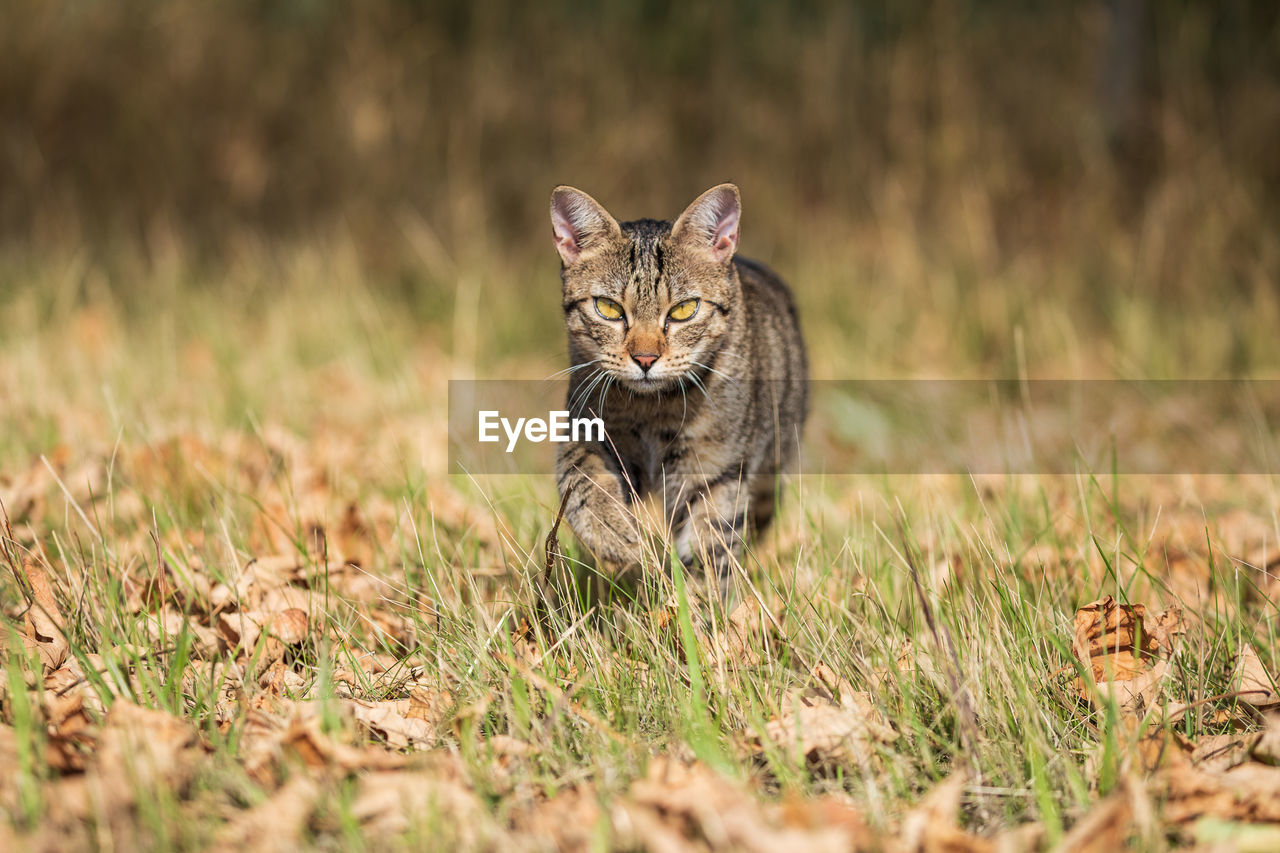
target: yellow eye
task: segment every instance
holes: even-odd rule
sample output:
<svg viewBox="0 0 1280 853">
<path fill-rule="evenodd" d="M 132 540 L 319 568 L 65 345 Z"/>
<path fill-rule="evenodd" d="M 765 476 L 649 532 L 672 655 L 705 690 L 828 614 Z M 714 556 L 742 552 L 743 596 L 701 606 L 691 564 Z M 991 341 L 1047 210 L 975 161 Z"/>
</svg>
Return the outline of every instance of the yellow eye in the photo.
<svg viewBox="0 0 1280 853">
<path fill-rule="evenodd" d="M 700 302 L 698 299 L 690 299 L 682 302 L 675 306 L 669 313 L 669 319 L 677 321 L 685 321 L 691 319 L 697 312 Z"/>
<path fill-rule="evenodd" d="M 623 319 L 624 313 L 622 306 L 610 299 L 603 297 L 597 297 L 595 300 L 595 307 L 600 316 L 608 320 L 614 321 Z"/>
</svg>

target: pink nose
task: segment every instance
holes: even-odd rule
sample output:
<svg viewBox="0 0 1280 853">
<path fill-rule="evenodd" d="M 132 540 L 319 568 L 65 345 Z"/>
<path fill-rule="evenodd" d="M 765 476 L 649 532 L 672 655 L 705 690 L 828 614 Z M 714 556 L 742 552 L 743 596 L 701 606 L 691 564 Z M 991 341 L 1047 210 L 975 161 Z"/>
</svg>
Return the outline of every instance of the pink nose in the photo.
<svg viewBox="0 0 1280 853">
<path fill-rule="evenodd" d="M 647 373 L 651 367 L 658 359 L 660 355 L 654 354 L 633 354 L 631 358 L 639 364 L 643 371 Z"/>
</svg>

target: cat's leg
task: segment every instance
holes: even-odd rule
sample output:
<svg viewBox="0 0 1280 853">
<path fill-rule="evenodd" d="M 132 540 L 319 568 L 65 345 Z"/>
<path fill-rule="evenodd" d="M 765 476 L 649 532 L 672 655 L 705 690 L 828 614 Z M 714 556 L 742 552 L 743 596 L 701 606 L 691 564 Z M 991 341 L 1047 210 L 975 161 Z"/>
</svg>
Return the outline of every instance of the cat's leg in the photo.
<svg viewBox="0 0 1280 853">
<path fill-rule="evenodd" d="M 580 542 L 597 560 L 597 567 L 609 576 L 623 574 L 640 565 L 642 553 L 640 529 L 633 505 L 637 487 L 633 479 L 626 476 L 617 460 L 597 443 L 578 443 L 562 444 L 557 461 L 557 480 L 560 495 L 565 501 L 565 518 Z"/>
<path fill-rule="evenodd" d="M 780 497 L 777 491 L 779 480 L 777 473 L 771 467 L 769 470 L 760 472 L 753 477 L 751 485 L 750 513 L 753 536 L 763 533 L 772 522 Z"/>
<path fill-rule="evenodd" d="M 741 558 L 751 499 L 747 485 L 740 478 L 728 478 L 708 484 L 695 492 L 676 514 L 675 548 L 681 561 L 687 568 L 698 562 L 719 586 L 722 596 L 727 594 L 734 565 Z"/>
</svg>

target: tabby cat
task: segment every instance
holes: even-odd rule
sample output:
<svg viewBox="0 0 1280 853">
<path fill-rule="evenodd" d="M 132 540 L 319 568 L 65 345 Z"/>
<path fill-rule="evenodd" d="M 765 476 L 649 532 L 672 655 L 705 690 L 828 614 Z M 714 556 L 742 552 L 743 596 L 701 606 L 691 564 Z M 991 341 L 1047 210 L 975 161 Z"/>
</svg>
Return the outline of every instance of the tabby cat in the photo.
<svg viewBox="0 0 1280 853">
<path fill-rule="evenodd" d="M 736 186 L 724 183 L 705 192 L 673 222 L 648 219 L 618 223 L 597 201 L 579 190 L 561 185 L 551 196 L 551 214 L 555 243 L 562 261 L 563 301 L 571 361 L 568 406 L 573 416 L 601 417 L 606 424 L 606 440 L 561 444 L 556 474 L 567 520 L 576 535 L 607 572 L 618 573 L 640 565 L 643 549 L 634 503 L 650 492 L 660 493 L 678 556 L 687 567 L 699 563 L 725 590 L 749 524 L 758 532 L 773 518 L 776 477 L 795 456 L 807 411 L 807 359 L 794 304 L 786 284 L 764 265 L 738 257 L 740 198 Z"/>
</svg>

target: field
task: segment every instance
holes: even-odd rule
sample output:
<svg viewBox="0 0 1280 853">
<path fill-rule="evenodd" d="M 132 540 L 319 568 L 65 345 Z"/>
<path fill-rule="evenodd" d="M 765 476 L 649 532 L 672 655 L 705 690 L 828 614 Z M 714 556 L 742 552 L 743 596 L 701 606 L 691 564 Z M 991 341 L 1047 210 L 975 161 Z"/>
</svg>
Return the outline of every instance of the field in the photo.
<svg viewBox="0 0 1280 853">
<path fill-rule="evenodd" d="M 726 607 L 698 576 L 668 567 L 621 591 L 579 569 L 573 596 L 543 597 L 567 572 L 545 559 L 559 504 L 550 476 L 462 476 L 447 472 L 449 379 L 544 379 L 567 365 L 546 199 L 556 183 L 577 184 L 622 217 L 674 214 L 707 186 L 733 179 L 743 191 L 742 253 L 771 263 L 794 285 L 816 379 L 1270 379 L 1280 367 L 1280 176 L 1274 154 L 1280 119 L 1276 12 L 1266 4 L 1145 3 L 1154 23 L 1138 85 L 1106 62 L 1114 4 L 757 4 L 726 17 L 701 4 L 606 5 L 590 20 L 573 0 L 508 8 L 507 3 L 18 2 L 0 10 L 0 585 L 0 849 L 536 849 L 969 851 L 1280 848 L 1280 484 L 1268 466 L 1199 474 L 1125 475 L 1127 461 L 1071 473 L 799 475 L 784 483 L 778 524 L 751 546 Z M 1208 409 L 1190 438 L 1209 445 L 1241 426 Z M 1161 432 L 1159 409 L 1116 413 Z M 839 423 L 842 411 L 818 407 L 814 424 Z M 556 532 L 571 561 L 582 556 L 563 526 Z M 1246 425 L 1273 448 L 1276 424 Z"/>
<path fill-rule="evenodd" d="M 470 339 L 465 308 L 438 320 L 418 318 L 368 284 L 353 256 L 328 247 L 265 258 L 211 282 L 182 267 L 146 270 L 141 307 L 93 287 L 106 273 L 72 258 L 5 305 L 3 448 L 7 625 L 3 799 L 10 844 L 195 848 L 238 845 L 537 847 L 979 849 L 1083 848 L 1116 840 L 1257 839 L 1247 821 L 1276 821 L 1272 734 L 1261 715 L 1276 693 L 1239 694 L 1277 670 L 1275 483 L 1271 477 L 994 476 L 799 477 L 788 484 L 779 526 L 751 550 L 732 613 L 705 597 L 698 578 L 656 574 L 629 599 L 608 596 L 549 615 L 538 606 L 544 546 L 557 506 L 551 478 L 446 475 L 445 381 L 477 370 L 441 341 Z M 1147 607 L 1143 637 L 1095 642 L 1099 675 L 1157 676 L 1124 693 L 1098 694 L 1074 654 L 1076 610 L 1105 597 Z M 547 295 L 533 312 L 555 319 L 555 265 L 535 270 Z M 539 375 L 521 355 L 479 371 Z M 1135 656 L 1170 618 L 1180 608 L 1179 629 Z M 1130 649 L 1127 660 L 1109 663 L 1110 641 Z M 839 333 L 809 319 L 815 340 Z"/>
</svg>

